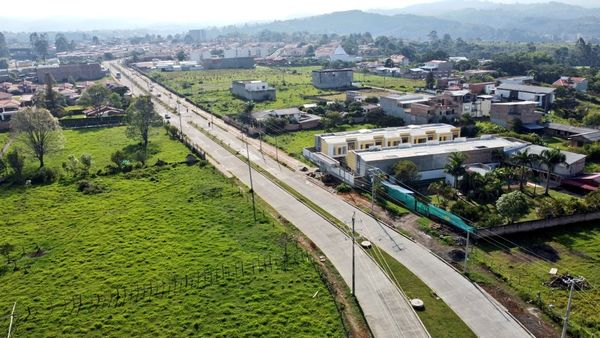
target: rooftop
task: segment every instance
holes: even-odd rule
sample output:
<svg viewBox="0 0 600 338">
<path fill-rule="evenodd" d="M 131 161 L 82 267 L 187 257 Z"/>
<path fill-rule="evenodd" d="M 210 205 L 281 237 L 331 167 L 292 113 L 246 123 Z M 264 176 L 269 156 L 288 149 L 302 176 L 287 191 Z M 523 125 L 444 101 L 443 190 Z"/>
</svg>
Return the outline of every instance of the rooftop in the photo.
<svg viewBox="0 0 600 338">
<path fill-rule="evenodd" d="M 330 69 L 314 70 L 311 72 L 316 73 L 326 73 L 343 72 L 351 72 L 354 70 L 350 68 L 344 68 L 342 69 Z"/>
<path fill-rule="evenodd" d="M 556 89 L 555 88 L 535 86 L 524 85 L 514 84 L 505 83 L 497 87 L 497 89 L 504 90 L 518 91 L 539 94 L 549 94 L 553 93 Z"/>
<path fill-rule="evenodd" d="M 493 105 L 510 106 L 529 105 L 537 105 L 537 102 L 533 101 L 515 101 L 511 102 L 497 102 L 499 103 L 494 102 Z"/>
<path fill-rule="evenodd" d="M 547 128 L 554 130 L 564 131 L 575 134 L 584 134 L 594 132 L 598 132 L 600 131 L 596 129 L 579 127 L 556 123 L 548 123 Z"/>
<path fill-rule="evenodd" d="M 521 140 L 497 137 L 483 135 L 481 138 L 473 139 L 460 138 L 450 142 L 441 143 L 409 144 L 401 145 L 396 148 L 392 148 L 381 150 L 368 150 L 356 152 L 363 160 L 367 162 L 384 160 L 389 159 L 398 159 L 409 158 L 419 156 L 428 156 L 444 154 L 449 154 L 455 152 L 463 152 L 480 150 L 485 149 L 494 149 L 503 148 L 504 150 L 519 149 L 524 147 L 528 144 Z"/>
<path fill-rule="evenodd" d="M 586 155 L 576 153 L 567 151 L 562 151 L 561 149 L 561 153 L 565 155 L 566 159 L 566 164 L 571 165 L 578 161 L 587 157 Z M 517 150 L 522 151 L 528 151 L 529 154 L 533 154 L 540 155 L 544 150 L 548 150 L 552 148 L 550 148 L 542 146 L 530 144 L 523 148 Z"/>
<path fill-rule="evenodd" d="M 434 131 L 438 133 L 450 133 L 458 128 L 448 124 L 443 124 L 412 125 L 407 126 L 372 129 L 363 129 L 356 131 L 349 131 L 318 135 L 321 139 L 326 139 L 328 143 L 345 143 L 347 138 L 353 137 L 358 138 L 360 137 L 369 139 L 375 136 L 383 136 L 387 137 L 394 136 L 396 137 L 401 134 L 416 135 L 424 135 L 428 131 Z"/>
</svg>

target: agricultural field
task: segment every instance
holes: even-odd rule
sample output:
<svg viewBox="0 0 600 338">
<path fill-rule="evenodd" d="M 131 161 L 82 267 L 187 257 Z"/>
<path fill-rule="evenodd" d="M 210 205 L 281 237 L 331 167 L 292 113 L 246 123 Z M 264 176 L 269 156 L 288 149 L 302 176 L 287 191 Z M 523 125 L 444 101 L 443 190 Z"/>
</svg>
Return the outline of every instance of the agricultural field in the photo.
<svg viewBox="0 0 600 338">
<path fill-rule="evenodd" d="M 245 101 L 234 97 L 229 90 L 233 80 L 264 80 L 277 89 L 277 101 L 256 102 L 255 111 L 271 109 L 297 107 L 304 104 L 314 102 L 308 96 L 315 96 L 335 94 L 340 92 L 319 90 L 312 86 L 311 79 L 311 71 L 320 67 L 299 67 L 277 68 L 258 67 L 254 69 L 222 70 L 191 71 L 185 72 L 152 72 L 148 74 L 151 78 L 169 87 L 204 108 L 218 115 L 224 115 L 237 114 L 244 110 Z"/>
<path fill-rule="evenodd" d="M 339 126 L 334 130 L 317 129 L 292 132 L 275 135 L 265 135 L 264 140 L 269 143 L 277 146 L 284 151 L 290 156 L 300 159 L 303 158 L 302 151 L 304 148 L 314 146 L 314 135 L 319 134 L 342 131 L 375 128 L 375 126 L 371 124 L 357 124 L 353 125 L 343 125 Z"/>
<path fill-rule="evenodd" d="M 585 277 L 589 285 L 574 292 L 573 305 L 569 325 L 571 334 L 576 337 L 586 337 L 597 336 L 600 332 L 600 320 L 598 304 L 600 304 L 600 269 L 598 265 L 600 249 L 600 224 L 596 223 L 590 224 L 575 224 L 561 228 L 512 237 L 508 239 L 494 239 L 480 240 L 470 257 L 472 261 L 481 264 L 487 271 L 491 272 L 518 292 L 520 297 L 541 307 L 543 311 L 560 324 L 565 312 L 568 298 L 568 292 L 565 287 L 552 287 L 548 284 L 556 277 L 549 274 L 550 268 L 558 268 L 557 276 L 567 275 Z M 483 274 L 476 273 L 470 277 L 483 284 L 492 282 L 485 278 L 479 280 Z"/>
<path fill-rule="evenodd" d="M 367 74 L 355 72 L 354 75 L 354 81 L 360 83 L 366 87 L 376 87 L 410 93 L 415 91 L 415 88 L 421 88 L 425 87 L 425 81 L 394 77 L 389 77 L 371 74 Z"/>
<path fill-rule="evenodd" d="M 245 101 L 232 96 L 229 90 L 232 81 L 255 79 L 265 81 L 277 89 L 277 101 L 256 102 L 255 111 L 270 109 L 297 107 L 303 104 L 316 102 L 313 98 L 317 97 L 328 100 L 345 100 L 345 94 L 337 91 L 320 90 L 312 86 L 311 74 L 312 70 L 321 69 L 317 66 L 306 66 L 304 67 L 283 67 L 277 68 L 259 67 L 252 69 L 191 71 L 185 72 L 164 72 L 154 71 L 147 73 L 151 78 L 165 85 L 211 112 L 221 116 L 233 114 L 237 114 L 243 110 Z M 365 86 L 373 86 L 405 92 L 413 92 L 415 87 L 424 87 L 424 81 L 355 73 L 354 80 L 360 82 Z"/>
<path fill-rule="evenodd" d="M 10 243 L 15 249 L 0 259 L 0 331 L 7 332 L 7 316 L 16 301 L 18 317 L 15 336 L 108 337 L 153 336 L 205 336 L 218 337 L 257 336 L 344 337 L 344 329 L 333 300 L 312 264 L 283 234 L 290 231 L 259 207 L 259 223 L 254 225 L 249 197 L 236 183 L 221 176 L 209 165 L 201 167 L 180 163 L 189 152 L 184 146 L 168 138 L 161 129 L 152 134 L 149 167 L 122 174 L 91 176 L 88 180 L 101 188 L 95 195 L 78 192 L 78 184 L 68 178 L 45 186 L 20 187 L 3 185 L 0 189 L 0 243 Z M 58 168 L 69 154 L 91 154 L 94 162 L 91 172 L 95 173 L 109 164 L 110 154 L 119 149 L 127 151 L 136 147 L 133 141 L 127 140 L 123 126 L 112 128 L 65 131 L 66 149 L 48 158 L 48 166 Z M 153 166 L 159 158 L 169 164 L 161 167 Z M 286 245 L 288 249 L 288 260 L 283 259 Z M 36 166 L 31 159 L 28 166 Z"/>
</svg>

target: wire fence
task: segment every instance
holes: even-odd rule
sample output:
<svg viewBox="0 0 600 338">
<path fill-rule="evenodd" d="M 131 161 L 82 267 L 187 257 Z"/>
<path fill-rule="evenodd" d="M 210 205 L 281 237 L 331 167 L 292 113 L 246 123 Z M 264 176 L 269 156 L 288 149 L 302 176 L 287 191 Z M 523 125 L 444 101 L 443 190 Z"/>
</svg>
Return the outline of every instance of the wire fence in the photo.
<svg viewBox="0 0 600 338">
<path fill-rule="evenodd" d="M 184 294 L 193 289 L 203 289 L 211 286 L 226 287 L 236 284 L 258 275 L 281 273 L 299 268 L 304 264 L 314 264 L 312 257 L 304 250 L 294 243 L 290 243 L 284 254 L 276 256 L 268 255 L 261 256 L 251 260 L 239 260 L 228 264 L 208 265 L 199 270 L 181 275 L 175 274 L 166 279 L 146 282 L 125 284 L 87 293 L 74 293 L 46 303 L 20 301 L 20 309 L 15 317 L 16 323 L 30 321 L 38 321 L 57 313 L 64 316 L 73 316 L 86 311 L 96 311 L 109 308 L 115 308 L 127 305 L 134 305 L 153 298 L 161 298 L 179 294 Z M 2 316 L 2 318 L 11 316 Z"/>
</svg>

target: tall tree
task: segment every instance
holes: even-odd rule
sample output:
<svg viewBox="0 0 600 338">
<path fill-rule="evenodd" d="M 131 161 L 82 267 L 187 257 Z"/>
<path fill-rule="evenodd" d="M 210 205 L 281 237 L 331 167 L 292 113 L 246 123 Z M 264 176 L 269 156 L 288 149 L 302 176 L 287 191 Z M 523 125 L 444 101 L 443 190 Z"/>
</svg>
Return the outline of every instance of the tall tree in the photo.
<svg viewBox="0 0 600 338">
<path fill-rule="evenodd" d="M 62 52 L 69 51 L 70 49 L 70 44 L 69 42 L 64 35 L 60 33 L 56 35 L 55 40 L 55 47 L 57 52 Z"/>
<path fill-rule="evenodd" d="M 45 60 L 47 56 L 48 52 L 49 43 L 48 42 L 48 38 L 46 33 L 39 34 L 35 32 L 31 34 L 30 35 L 30 43 L 34 51 L 38 58 Z"/>
<path fill-rule="evenodd" d="M 15 148 L 6 155 L 6 162 L 8 166 L 11 169 L 14 181 L 21 183 L 23 179 L 23 171 L 25 164 L 25 158 L 22 154 L 19 148 Z"/>
<path fill-rule="evenodd" d="M 47 154 L 60 150 L 63 146 L 63 140 L 62 130 L 57 120 L 48 110 L 39 108 L 28 108 L 15 114 L 11 120 L 11 128 L 18 136 L 22 137 L 24 142 L 39 161 L 40 167 L 44 167 L 44 159 Z"/>
<path fill-rule="evenodd" d="M 127 135 L 132 138 L 141 140 L 142 149 L 145 153 L 147 151 L 150 128 L 154 125 L 158 124 L 161 120 L 159 115 L 154 111 L 154 107 L 150 96 L 140 96 L 142 97 L 135 98 L 127 110 L 126 120 L 127 124 Z"/>
<path fill-rule="evenodd" d="M 426 88 L 429 89 L 434 89 L 435 85 L 435 80 L 433 72 L 429 72 L 427 75 L 425 80 L 426 84 Z"/>
<path fill-rule="evenodd" d="M 527 170 L 532 164 L 535 159 L 531 156 L 534 154 L 529 154 L 528 151 L 529 150 L 520 151 L 515 153 L 511 160 L 515 165 L 519 166 L 519 188 L 522 192 L 525 182 L 525 178 Z"/>
<path fill-rule="evenodd" d="M 454 188 L 457 188 L 458 184 L 459 177 L 463 175 L 466 171 L 464 167 L 464 163 L 466 160 L 466 154 L 459 152 L 452 152 L 449 157 L 446 166 L 445 164 L 445 169 L 447 173 L 454 177 Z"/>
<path fill-rule="evenodd" d="M 543 164 L 546 168 L 546 174 L 545 195 L 548 195 L 549 187 L 550 176 L 554 173 L 557 166 L 561 164 L 566 164 L 566 156 L 558 149 L 550 149 L 546 150 L 543 150 L 540 155 L 539 159 L 541 164 Z"/>
<path fill-rule="evenodd" d="M 101 84 L 94 84 L 85 90 L 78 101 L 79 105 L 92 106 L 97 109 L 101 107 L 110 103 L 110 99 L 112 91 L 105 86 Z"/>
<path fill-rule="evenodd" d="M 403 160 L 396 163 L 393 168 L 395 178 L 401 182 L 406 184 L 410 184 L 418 180 L 420 176 L 418 168 L 414 162 L 407 160 Z"/>
<path fill-rule="evenodd" d="M 0 33 L 0 58 L 7 58 L 11 55 L 9 55 L 9 51 L 4 34 L 1 31 Z"/>
</svg>

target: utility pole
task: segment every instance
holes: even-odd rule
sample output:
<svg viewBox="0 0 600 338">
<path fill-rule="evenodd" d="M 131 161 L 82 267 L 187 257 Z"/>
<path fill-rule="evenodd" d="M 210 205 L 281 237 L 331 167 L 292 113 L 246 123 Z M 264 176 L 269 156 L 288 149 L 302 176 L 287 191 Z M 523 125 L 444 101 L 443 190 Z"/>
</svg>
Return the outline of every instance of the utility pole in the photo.
<svg viewBox="0 0 600 338">
<path fill-rule="evenodd" d="M 463 273 L 466 274 L 468 270 L 468 253 L 469 247 L 470 233 L 467 229 L 467 233 L 465 251 L 464 266 Z"/>
<path fill-rule="evenodd" d="M 250 186 L 252 198 L 253 214 L 254 218 L 254 222 L 256 225 L 257 220 L 256 216 L 255 197 L 254 193 L 252 176 L 251 163 L 249 152 L 249 149 L 247 139 L 245 139 L 247 154 L 247 158 L 249 174 Z"/>
<path fill-rule="evenodd" d="M 355 297 L 355 246 L 356 239 L 355 236 L 355 213 L 354 211 L 352 218 L 352 269 L 352 293 Z"/>
<path fill-rule="evenodd" d="M 572 278 L 574 279 L 569 279 L 567 283 L 570 284 L 570 288 L 568 302 L 562 330 L 561 338 L 566 338 L 567 336 L 567 332 L 568 324 L 571 308 L 572 303 L 572 299 L 575 283 L 578 281 L 582 281 L 582 278 Z"/>
<path fill-rule="evenodd" d="M 12 331 L 13 321 L 15 316 L 14 314 L 16 306 L 16 301 L 13 305 L 12 311 L 10 317 L 10 323 L 9 325 L 7 338 L 10 338 L 12 333 Z"/>
<path fill-rule="evenodd" d="M 177 105 L 177 112 L 179 116 L 180 132 L 183 137 L 182 117 L 182 113 L 183 112 L 179 111 L 179 105 Z"/>
<path fill-rule="evenodd" d="M 275 146 L 276 160 L 276 161 L 278 164 L 279 166 L 278 153 L 278 144 L 277 137 L 273 138 L 275 139 L 275 144 L 276 142 Z"/>
<path fill-rule="evenodd" d="M 371 206 L 371 214 L 375 213 L 374 212 L 374 204 L 376 192 L 376 184 L 377 174 L 375 170 L 372 170 L 372 187 Z"/>
<path fill-rule="evenodd" d="M 259 129 L 259 138 L 260 150 L 261 154 L 263 152 L 262 143 L 262 134 Z"/>
</svg>

